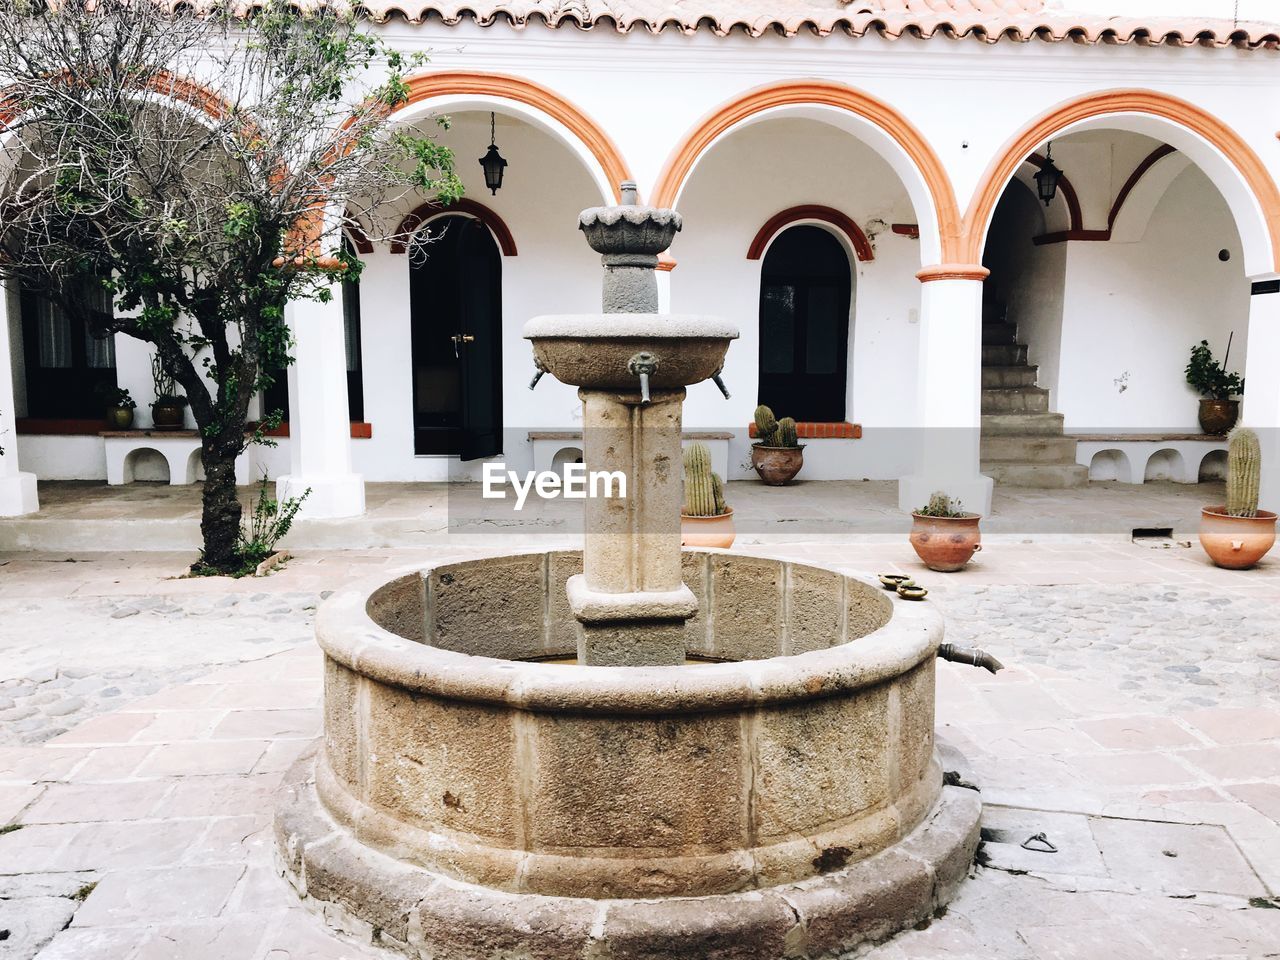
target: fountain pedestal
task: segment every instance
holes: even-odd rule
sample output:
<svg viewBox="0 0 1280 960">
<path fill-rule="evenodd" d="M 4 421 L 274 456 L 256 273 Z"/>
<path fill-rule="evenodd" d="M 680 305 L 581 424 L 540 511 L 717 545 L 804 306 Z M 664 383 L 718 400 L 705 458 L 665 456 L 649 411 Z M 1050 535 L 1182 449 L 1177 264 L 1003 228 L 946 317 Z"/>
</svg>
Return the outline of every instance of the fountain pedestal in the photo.
<svg viewBox="0 0 1280 960">
<path fill-rule="evenodd" d="M 624 497 L 586 496 L 584 572 L 567 583 L 569 605 L 579 624 L 578 661 L 594 666 L 661 666 L 682 664 L 685 659 L 684 623 L 697 612 L 697 598 L 681 580 L 680 515 L 682 496 L 681 415 L 686 386 L 717 375 L 737 328 L 713 317 L 657 314 L 656 256 L 667 248 L 682 222 L 675 212 L 636 205 L 633 185 L 623 184 L 623 206 L 585 210 L 578 222 L 592 248 L 600 253 L 605 266 L 601 315 L 535 317 L 525 327 L 524 336 L 532 342 L 538 367 L 566 383 L 578 385 L 583 407 L 583 458 L 590 474 L 613 473 L 625 479 Z"/>
</svg>

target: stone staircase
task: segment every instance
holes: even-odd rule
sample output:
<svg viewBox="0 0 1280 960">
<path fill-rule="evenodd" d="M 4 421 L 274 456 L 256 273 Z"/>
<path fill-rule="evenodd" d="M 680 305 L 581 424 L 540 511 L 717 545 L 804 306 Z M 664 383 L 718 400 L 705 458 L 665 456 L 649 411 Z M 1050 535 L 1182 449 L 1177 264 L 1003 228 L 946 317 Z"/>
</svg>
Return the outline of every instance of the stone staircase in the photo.
<svg viewBox="0 0 1280 960">
<path fill-rule="evenodd" d="M 1033 488 L 1058 489 L 1085 486 L 1088 481 L 1088 467 L 1076 463 L 1076 441 L 1063 435 L 1063 416 L 1049 411 L 1047 390 L 1036 385 L 1038 367 L 1027 364 L 1028 347 L 1018 342 L 1016 324 L 1008 322 L 1001 307 L 998 313 L 983 323 L 981 414 L 981 471 L 999 483 Z"/>
</svg>

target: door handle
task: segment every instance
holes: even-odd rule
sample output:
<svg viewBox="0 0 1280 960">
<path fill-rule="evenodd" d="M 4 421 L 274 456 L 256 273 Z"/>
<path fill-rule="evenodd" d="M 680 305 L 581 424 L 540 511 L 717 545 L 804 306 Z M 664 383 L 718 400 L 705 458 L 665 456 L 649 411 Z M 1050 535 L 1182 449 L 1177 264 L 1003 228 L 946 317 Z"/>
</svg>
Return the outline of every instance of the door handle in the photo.
<svg viewBox="0 0 1280 960">
<path fill-rule="evenodd" d="M 473 343 L 475 339 L 474 335 L 464 334 L 456 334 L 451 337 L 454 347 L 455 353 L 455 357 L 460 357 L 459 347 L 461 345 Z"/>
</svg>

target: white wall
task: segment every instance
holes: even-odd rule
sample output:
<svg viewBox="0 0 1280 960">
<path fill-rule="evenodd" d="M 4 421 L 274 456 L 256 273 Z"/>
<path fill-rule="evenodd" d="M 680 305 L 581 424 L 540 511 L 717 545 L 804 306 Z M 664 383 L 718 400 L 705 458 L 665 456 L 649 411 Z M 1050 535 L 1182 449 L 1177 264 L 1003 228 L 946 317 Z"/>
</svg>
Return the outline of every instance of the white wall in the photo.
<svg viewBox="0 0 1280 960">
<path fill-rule="evenodd" d="M 1192 166 L 1176 179 L 1153 215 L 1142 241 L 1134 243 L 1073 242 L 1068 244 L 1059 383 L 1054 406 L 1064 414 L 1067 431 L 1197 431 L 1197 395 L 1186 385 L 1183 371 L 1192 345 L 1207 338 L 1220 361 L 1230 332 L 1235 334 L 1228 368 L 1244 371 L 1249 285 L 1242 272 L 1239 235 L 1224 201 L 1204 174 Z M 1225 264 L 1217 256 L 1223 248 L 1232 254 Z"/>
<path fill-rule="evenodd" d="M 602 267 L 576 227 L 580 210 L 600 203 L 599 193 L 581 162 L 551 136 L 515 119 L 498 116 L 497 143 L 508 162 L 502 187 L 495 197 L 484 187 L 479 160 L 489 144 L 489 114 L 471 112 L 454 114 L 452 128 L 439 139 L 454 148 L 467 196 L 493 209 L 506 223 L 514 238 L 519 255 L 502 258 L 503 363 L 502 380 L 507 462 L 521 466 L 532 463 L 526 435 L 530 429 L 571 428 L 581 421 L 576 390 L 545 376 L 534 393 L 526 389 L 534 371 L 531 349 L 519 334 L 525 322 L 537 314 L 599 311 Z M 455 457 L 415 457 L 413 447 L 412 379 L 408 255 L 392 255 L 386 245 L 378 244 L 376 253 L 367 257 L 361 284 L 362 355 L 364 371 L 365 420 L 372 424 L 373 439 L 353 441 L 354 470 L 372 480 L 443 480 L 452 475 L 479 474 L 477 465 L 459 465 Z"/>
<path fill-rule="evenodd" d="M 733 397 L 726 402 L 710 383 L 690 387 L 684 421 L 692 428 L 730 429 L 739 433 L 731 459 L 739 465 L 737 476 L 748 476 L 746 430 L 757 402 L 759 283 L 763 260 L 748 260 L 745 255 L 757 231 L 777 212 L 802 204 L 823 204 L 851 217 L 871 239 L 875 257 L 866 263 L 851 259 L 855 269 L 845 419 L 865 425 L 864 440 L 854 442 L 814 441 L 806 451 L 805 476 L 811 479 L 843 477 L 897 478 L 908 465 L 911 452 L 896 429 L 913 424 L 920 283 L 914 277 L 920 265 L 919 242 L 892 233 L 888 227 L 895 222 L 915 223 L 916 217 L 902 184 L 882 158 L 849 134 L 816 120 L 787 118 L 761 122 L 732 133 L 710 150 L 694 171 L 679 203 L 685 227 L 669 251 L 678 264 L 671 276 L 672 312 L 716 314 L 738 323 L 742 336 L 730 346 L 723 377 Z"/>
</svg>

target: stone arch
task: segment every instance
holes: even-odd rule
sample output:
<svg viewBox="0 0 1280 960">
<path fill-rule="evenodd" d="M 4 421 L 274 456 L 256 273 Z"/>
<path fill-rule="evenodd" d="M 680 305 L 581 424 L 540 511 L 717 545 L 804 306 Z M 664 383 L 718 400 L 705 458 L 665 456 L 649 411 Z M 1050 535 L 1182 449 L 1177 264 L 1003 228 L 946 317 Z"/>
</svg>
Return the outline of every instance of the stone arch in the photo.
<svg viewBox="0 0 1280 960">
<path fill-rule="evenodd" d="M 914 125 L 899 111 L 875 97 L 839 83 L 808 79 L 775 83 L 752 90 L 710 111 L 685 135 L 669 155 L 657 180 L 651 201 L 657 206 L 675 206 L 682 190 L 700 159 L 715 143 L 745 124 L 784 114 L 805 115 L 847 130 L 886 160 L 902 182 L 916 210 L 920 231 L 922 264 L 955 260 L 962 223 L 951 182 L 936 152 Z"/>
<path fill-rule="evenodd" d="M 1182 454 L 1177 449 L 1171 447 L 1160 449 L 1152 453 L 1147 459 L 1143 469 L 1143 480 L 1168 480 L 1176 482 L 1184 482 L 1186 478 L 1186 465 Z"/>
<path fill-rule="evenodd" d="M 960 260 L 975 262 L 981 257 L 994 209 L 1005 186 L 1028 156 L 1048 140 L 1078 129 L 1119 128 L 1153 136 L 1181 151 L 1202 168 L 1222 194 L 1232 212 L 1244 246 L 1245 268 L 1248 275 L 1264 275 L 1280 271 L 1280 191 L 1260 158 L 1241 136 L 1218 118 L 1188 101 L 1150 90 L 1122 89 L 1091 94 L 1057 105 L 1016 133 L 993 157 L 977 187 L 964 218 Z"/>
<path fill-rule="evenodd" d="M 790 226 L 807 223 L 821 225 L 830 229 L 844 239 L 858 261 L 869 261 L 874 259 L 874 251 L 864 232 L 851 218 L 835 208 L 814 204 L 807 204 L 788 208 L 771 217 L 758 231 L 750 244 L 747 254 L 747 260 L 758 260 L 762 258 L 771 242 Z"/>
<path fill-rule="evenodd" d="M 568 147 L 587 167 L 601 192 L 602 202 L 609 203 L 621 201 L 620 183 L 633 178 L 621 152 L 602 127 L 577 106 L 549 88 L 522 78 L 499 74 L 465 71 L 449 71 L 415 76 L 406 81 L 408 101 L 388 116 L 388 123 L 403 123 L 441 107 L 496 109 L 513 114 L 548 133 Z"/>
<path fill-rule="evenodd" d="M 124 483 L 131 483 L 138 479 L 137 475 L 141 465 L 143 473 L 163 473 L 163 477 L 154 476 L 149 479 L 159 482 L 168 483 L 175 482 L 174 465 L 169 457 L 154 447 L 140 446 L 131 450 L 125 455 L 123 463 Z M 183 482 L 180 476 L 176 482 Z"/>
<path fill-rule="evenodd" d="M 1107 449 L 1096 452 L 1090 459 L 1088 476 L 1090 481 L 1114 481 L 1127 484 L 1134 482 L 1130 460 L 1126 453 L 1119 449 Z"/>
</svg>

